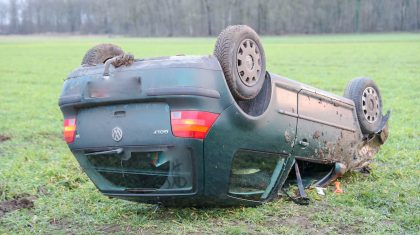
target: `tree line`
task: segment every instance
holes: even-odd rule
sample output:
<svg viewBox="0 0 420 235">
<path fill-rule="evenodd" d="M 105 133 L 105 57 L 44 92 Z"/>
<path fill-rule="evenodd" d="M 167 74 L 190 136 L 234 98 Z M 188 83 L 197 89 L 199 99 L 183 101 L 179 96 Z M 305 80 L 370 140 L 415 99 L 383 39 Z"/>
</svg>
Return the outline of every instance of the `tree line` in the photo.
<svg viewBox="0 0 420 235">
<path fill-rule="evenodd" d="M 119 1 L 113 0 L 0 0 L 0 34 L 68 33 L 75 34 L 113 34 L 135 36 L 208 36 L 216 35 L 226 26 L 236 24 L 246 24 L 254 28 L 258 33 L 267 35 L 298 34 L 349 33 L 406 31 L 420 31 L 420 0 L 123 0 Z"/>
</svg>

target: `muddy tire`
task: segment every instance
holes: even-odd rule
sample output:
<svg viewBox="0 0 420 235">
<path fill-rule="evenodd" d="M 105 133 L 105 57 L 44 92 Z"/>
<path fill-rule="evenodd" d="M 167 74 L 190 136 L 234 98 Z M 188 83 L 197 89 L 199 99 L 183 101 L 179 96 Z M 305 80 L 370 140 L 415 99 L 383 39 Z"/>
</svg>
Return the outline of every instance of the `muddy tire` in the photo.
<svg viewBox="0 0 420 235">
<path fill-rule="evenodd" d="M 263 85 L 266 72 L 266 67 L 265 54 L 259 38 L 256 32 L 246 25 L 237 25 L 227 27 L 218 37 L 215 47 L 214 54 L 217 58 L 223 70 L 227 83 L 234 98 L 238 100 L 250 100 L 257 96 Z"/>
<path fill-rule="evenodd" d="M 100 44 L 88 50 L 85 55 L 83 59 L 81 64 L 87 66 L 92 66 L 105 63 L 107 60 L 112 58 L 116 56 L 124 54 L 123 50 L 119 47 L 113 44 Z"/>
<path fill-rule="evenodd" d="M 380 93 L 379 89 L 372 79 L 365 78 L 357 78 L 350 81 L 347 86 L 344 95 L 344 97 L 351 99 L 355 104 L 357 116 L 360 126 L 362 133 L 367 134 L 371 134 L 377 132 L 380 128 L 383 116 L 382 113 L 382 102 Z"/>
</svg>

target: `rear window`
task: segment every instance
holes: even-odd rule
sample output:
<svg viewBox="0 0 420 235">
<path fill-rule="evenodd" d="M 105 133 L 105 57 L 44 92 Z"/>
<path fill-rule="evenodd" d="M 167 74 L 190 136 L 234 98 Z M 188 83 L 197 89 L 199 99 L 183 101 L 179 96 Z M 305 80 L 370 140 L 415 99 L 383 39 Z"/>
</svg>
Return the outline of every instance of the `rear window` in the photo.
<svg viewBox="0 0 420 235">
<path fill-rule="evenodd" d="M 136 152 L 132 153 L 131 158 L 126 161 L 122 161 L 123 172 L 126 183 L 125 187 L 132 190 L 135 189 L 149 189 L 172 190 L 192 190 L 192 164 L 190 156 L 186 150 L 185 152 L 174 154 L 170 154 L 170 152 Z"/>
<path fill-rule="evenodd" d="M 140 193 L 159 193 L 179 191 L 191 191 L 193 188 L 193 173 L 191 155 L 190 150 L 180 150 L 172 149 L 164 151 L 146 152 L 137 152 L 136 149 L 119 154 L 100 154 L 90 155 L 86 153 L 86 166 L 88 175 L 92 176 L 96 183 L 109 185 L 129 192 Z"/>
</svg>

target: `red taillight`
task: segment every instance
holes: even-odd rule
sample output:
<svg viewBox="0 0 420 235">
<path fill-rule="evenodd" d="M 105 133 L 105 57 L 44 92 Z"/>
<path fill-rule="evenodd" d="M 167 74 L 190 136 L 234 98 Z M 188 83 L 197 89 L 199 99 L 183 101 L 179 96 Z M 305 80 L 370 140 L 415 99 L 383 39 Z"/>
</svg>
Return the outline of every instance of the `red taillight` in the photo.
<svg viewBox="0 0 420 235">
<path fill-rule="evenodd" d="M 204 139 L 209 130 L 218 117 L 220 115 L 214 113 L 198 111 L 172 111 L 171 114 L 171 123 L 173 135 L 177 137 Z"/>
<path fill-rule="evenodd" d="M 71 143 L 74 141 L 76 129 L 76 118 L 67 118 L 69 119 L 64 119 L 64 133 L 63 131 L 64 138 L 67 143 Z"/>
</svg>

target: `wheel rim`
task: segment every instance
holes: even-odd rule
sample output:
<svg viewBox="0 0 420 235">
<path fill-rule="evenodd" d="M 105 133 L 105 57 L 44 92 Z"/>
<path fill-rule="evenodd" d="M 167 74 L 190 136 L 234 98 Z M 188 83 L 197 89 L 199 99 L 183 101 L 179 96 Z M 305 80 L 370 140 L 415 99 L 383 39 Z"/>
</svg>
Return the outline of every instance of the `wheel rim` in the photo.
<svg viewBox="0 0 420 235">
<path fill-rule="evenodd" d="M 253 40 L 249 39 L 246 39 L 241 42 L 237 52 L 237 71 L 240 78 L 243 83 L 248 86 L 253 86 L 259 81 L 261 72 L 261 57 L 260 50 L 257 44 Z"/>
<path fill-rule="evenodd" d="M 370 87 L 368 87 L 363 91 L 362 98 L 362 105 L 363 113 L 365 118 L 369 123 L 373 123 L 378 120 L 378 118 L 380 114 L 380 106 L 379 97 L 377 92 L 374 88 Z"/>
</svg>

